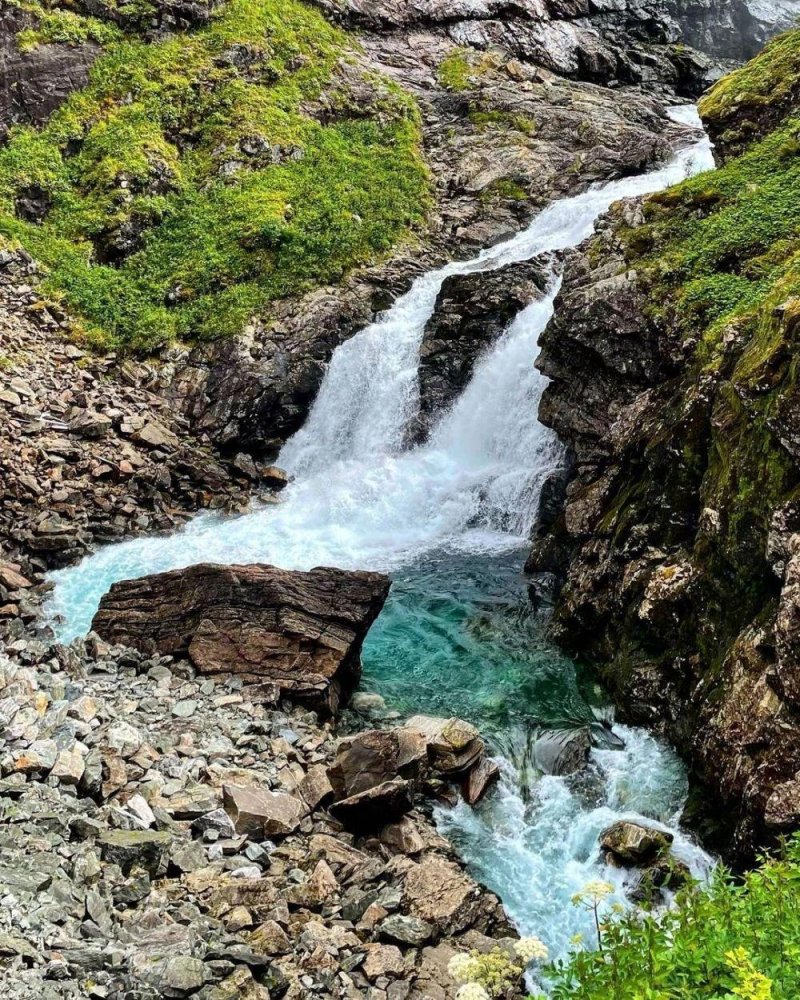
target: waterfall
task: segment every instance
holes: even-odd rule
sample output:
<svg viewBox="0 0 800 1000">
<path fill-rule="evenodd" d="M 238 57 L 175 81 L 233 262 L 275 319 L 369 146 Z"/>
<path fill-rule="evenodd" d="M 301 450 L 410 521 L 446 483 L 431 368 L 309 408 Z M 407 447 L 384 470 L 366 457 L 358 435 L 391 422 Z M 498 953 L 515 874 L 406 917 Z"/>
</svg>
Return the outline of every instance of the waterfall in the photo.
<svg viewBox="0 0 800 1000">
<path fill-rule="evenodd" d="M 449 275 L 483 272 L 576 245 L 591 234 L 596 218 L 616 200 L 658 190 L 714 163 L 704 136 L 656 171 L 600 186 L 547 207 L 521 234 L 473 258 L 424 275 L 385 314 L 337 349 L 306 424 L 286 445 L 277 461 L 295 477 L 278 502 L 234 519 L 204 513 L 174 536 L 138 539 L 99 549 L 76 567 L 52 573 L 51 612 L 63 615 L 62 636 L 65 640 L 86 632 L 100 599 L 114 581 L 201 562 L 266 562 L 297 570 L 326 565 L 393 572 L 398 583 L 364 647 L 365 680 L 413 711 L 459 712 L 483 726 L 501 760 L 500 786 L 476 809 L 439 810 L 439 827 L 452 838 L 473 872 L 500 895 L 521 931 L 542 936 L 555 958 L 564 955 L 575 932 L 591 932 L 586 913 L 570 905 L 570 897 L 589 878 L 607 876 L 616 886 L 615 900 L 623 901 L 622 876 L 599 864 L 597 838 L 603 827 L 624 816 L 675 827 L 686 795 L 686 776 L 676 755 L 642 731 L 618 729 L 627 744 L 624 750 L 594 750 L 587 774 L 577 782 L 547 775 L 528 788 L 528 775 L 514 766 L 514 742 L 532 723 L 590 710 L 578 686 L 575 667 L 548 645 L 519 586 L 519 567 L 536 511 L 541 484 L 562 459 L 559 441 L 537 421 L 538 403 L 547 380 L 533 367 L 538 341 L 553 312 L 560 281 L 554 272 L 545 295 L 521 311 L 496 343 L 477 361 L 472 379 L 423 445 L 406 447 L 406 431 L 418 408 L 417 368 L 421 341 L 443 282 Z M 710 862 L 703 852 L 675 829 L 677 854 L 699 875 Z M 512 621 L 498 596 L 509 586 L 509 569 L 519 602 Z M 693 109 L 680 109 L 674 117 L 688 125 L 700 125 Z"/>
<path fill-rule="evenodd" d="M 51 574 L 55 587 L 49 609 L 65 619 L 61 632 L 65 640 L 86 632 L 102 595 L 114 581 L 206 561 L 274 563 L 293 570 L 323 565 L 391 571 L 434 549 L 498 552 L 523 545 L 536 510 L 539 486 L 560 458 L 557 441 L 535 418 L 545 380 L 533 366 L 539 335 L 551 316 L 558 285 L 554 278 L 545 297 L 522 311 L 501 338 L 477 364 L 473 378 L 450 412 L 443 415 L 425 445 L 404 450 L 405 431 L 417 405 L 417 368 L 419 345 L 443 281 L 451 275 L 491 270 L 547 252 L 575 246 L 591 234 L 596 218 L 618 199 L 657 191 L 714 162 L 705 136 L 656 171 L 595 187 L 580 195 L 555 202 L 539 214 L 525 231 L 467 261 L 453 263 L 421 277 L 384 315 L 337 349 L 305 426 L 286 445 L 277 461 L 295 477 L 280 502 L 233 520 L 205 513 L 170 538 L 140 538 L 103 548 L 74 567 Z M 699 125 L 695 111 L 681 108 L 674 116 L 683 123 Z"/>
</svg>

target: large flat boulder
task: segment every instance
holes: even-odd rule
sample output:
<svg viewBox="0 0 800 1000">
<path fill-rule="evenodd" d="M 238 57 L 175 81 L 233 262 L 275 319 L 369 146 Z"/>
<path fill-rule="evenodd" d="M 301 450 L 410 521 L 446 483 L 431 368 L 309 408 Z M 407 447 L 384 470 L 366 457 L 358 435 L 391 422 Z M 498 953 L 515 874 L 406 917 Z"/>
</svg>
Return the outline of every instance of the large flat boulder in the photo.
<svg viewBox="0 0 800 1000">
<path fill-rule="evenodd" d="M 348 696 L 360 677 L 360 649 L 369 628 L 381 610 L 389 591 L 389 578 L 380 574 L 317 567 L 309 572 L 289 571 L 266 565 L 231 566 L 201 563 L 192 567 L 116 583 L 103 598 L 91 627 L 104 639 L 152 653 L 188 656 L 202 675 L 238 675 L 247 683 L 273 685 L 278 693 L 327 712 L 335 712 L 341 699 Z"/>
</svg>

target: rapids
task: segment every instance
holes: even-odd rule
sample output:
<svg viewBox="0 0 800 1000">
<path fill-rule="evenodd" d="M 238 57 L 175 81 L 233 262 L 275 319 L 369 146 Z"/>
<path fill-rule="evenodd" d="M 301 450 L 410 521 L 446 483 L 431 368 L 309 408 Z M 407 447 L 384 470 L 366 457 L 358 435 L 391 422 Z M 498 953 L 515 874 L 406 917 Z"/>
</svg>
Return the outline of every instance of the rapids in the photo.
<svg viewBox="0 0 800 1000">
<path fill-rule="evenodd" d="M 713 164 L 709 143 L 699 132 L 697 141 L 657 170 L 600 186 L 547 207 L 522 233 L 468 261 L 451 263 L 425 275 L 381 317 L 337 349 L 305 426 L 285 445 L 277 462 L 294 476 L 279 502 L 235 519 L 202 513 L 174 536 L 136 539 L 100 549 L 75 567 L 52 573 L 55 588 L 49 606 L 64 641 L 86 632 L 102 595 L 114 581 L 205 561 L 271 563 L 300 570 L 322 565 L 387 571 L 396 580 L 390 600 L 364 646 L 365 682 L 399 710 L 461 714 L 482 726 L 502 762 L 503 777 L 498 789 L 475 811 L 462 805 L 439 813 L 440 828 L 452 838 L 477 876 L 500 894 L 523 932 L 539 934 L 558 956 L 565 952 L 573 935 L 587 930 L 585 916 L 568 901 L 588 877 L 598 877 L 596 834 L 619 815 L 642 815 L 674 828 L 686 793 L 685 775 L 675 755 L 644 733 L 619 728 L 626 750 L 594 750 L 589 785 L 578 789 L 560 777 L 531 778 L 520 751 L 530 727 L 568 719 L 586 722 L 603 709 L 600 696 L 543 637 L 542 618 L 527 602 L 520 568 L 543 481 L 564 460 L 559 442 L 536 418 L 545 380 L 533 366 L 539 336 L 552 314 L 560 280 L 554 271 L 547 294 L 523 310 L 477 365 L 471 381 L 422 446 L 406 447 L 406 432 L 418 406 L 417 365 L 420 342 L 443 281 L 450 275 L 484 271 L 577 245 L 591 233 L 597 217 L 617 199 L 657 191 Z M 699 874 L 709 862 L 703 852 L 676 830 L 678 851 Z M 687 125 L 699 125 L 694 109 L 679 109 L 674 116 Z"/>
</svg>

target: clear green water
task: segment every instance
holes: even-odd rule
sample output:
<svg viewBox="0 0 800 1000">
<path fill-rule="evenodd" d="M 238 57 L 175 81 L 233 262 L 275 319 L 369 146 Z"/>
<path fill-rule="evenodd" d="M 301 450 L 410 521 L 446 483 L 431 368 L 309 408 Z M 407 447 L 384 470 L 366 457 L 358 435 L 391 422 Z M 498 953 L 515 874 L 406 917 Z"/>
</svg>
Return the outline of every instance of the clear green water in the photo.
<svg viewBox="0 0 800 1000">
<path fill-rule="evenodd" d="M 593 717 L 588 700 L 600 701 L 601 695 L 575 667 L 574 663 L 545 639 L 546 616 L 536 612 L 528 597 L 522 571 L 524 552 L 482 555 L 437 552 L 395 573 L 388 603 L 366 639 L 362 656 L 364 667 L 363 688 L 381 693 L 389 707 L 405 714 L 422 711 L 438 715 L 455 715 L 473 722 L 490 739 L 504 744 L 509 730 L 541 724 L 555 724 L 569 720 L 589 722 Z"/>
<path fill-rule="evenodd" d="M 542 937 L 554 958 L 565 956 L 578 933 L 591 942 L 591 917 L 570 900 L 590 879 L 604 878 L 616 887 L 606 906 L 627 902 L 624 873 L 605 868 L 599 857 L 599 835 L 622 816 L 662 825 L 676 835 L 676 853 L 702 878 L 710 859 L 677 828 L 687 789 L 685 770 L 674 752 L 643 731 L 614 724 L 613 733 L 624 741 L 624 749 L 595 746 L 587 769 L 577 776 L 559 777 L 537 773 L 530 752 L 533 739 L 545 728 L 570 728 L 613 717 L 605 696 L 588 671 L 580 669 L 546 640 L 547 612 L 537 612 L 529 600 L 522 572 L 524 552 L 469 554 L 438 551 L 396 573 L 388 604 L 370 632 L 363 650 L 364 676 L 362 688 L 382 694 L 388 708 L 405 715 L 419 712 L 465 718 L 479 727 L 501 767 L 501 781 L 475 809 L 460 805 L 435 810 L 440 831 L 453 842 L 475 876 L 498 894 L 521 932 Z"/>
</svg>

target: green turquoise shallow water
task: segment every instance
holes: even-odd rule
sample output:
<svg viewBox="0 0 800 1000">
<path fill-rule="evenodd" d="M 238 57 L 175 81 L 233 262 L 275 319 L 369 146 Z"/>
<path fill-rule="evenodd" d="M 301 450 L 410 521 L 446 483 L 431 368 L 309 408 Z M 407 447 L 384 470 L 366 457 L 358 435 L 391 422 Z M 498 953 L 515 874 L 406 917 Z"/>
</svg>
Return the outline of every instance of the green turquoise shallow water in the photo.
<svg viewBox="0 0 800 1000">
<path fill-rule="evenodd" d="M 521 570 L 524 553 L 520 551 L 493 555 L 457 555 L 439 551 L 394 574 L 391 595 L 384 610 L 367 637 L 362 654 L 364 668 L 363 687 L 381 693 L 390 707 L 404 714 L 421 711 L 439 715 L 456 715 L 475 723 L 489 738 L 503 740 L 511 728 L 573 720 L 587 722 L 593 717 L 587 699 L 598 694 L 568 658 L 558 652 L 544 636 L 545 614 L 536 612 L 529 599 Z"/>
</svg>

